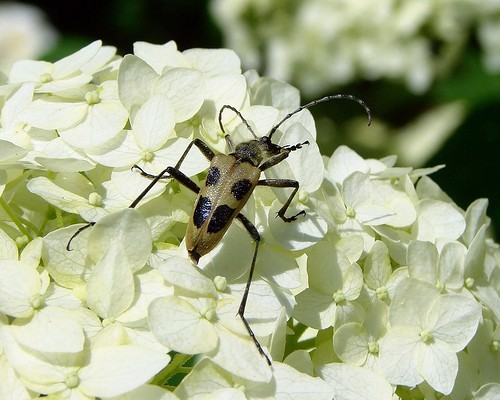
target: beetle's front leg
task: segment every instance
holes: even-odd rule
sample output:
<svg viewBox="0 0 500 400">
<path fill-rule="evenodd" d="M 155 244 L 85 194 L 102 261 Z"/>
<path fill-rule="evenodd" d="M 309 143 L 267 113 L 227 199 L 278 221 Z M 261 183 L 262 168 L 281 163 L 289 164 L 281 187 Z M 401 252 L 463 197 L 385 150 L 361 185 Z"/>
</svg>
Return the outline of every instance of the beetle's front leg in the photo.
<svg viewBox="0 0 500 400">
<path fill-rule="evenodd" d="M 194 144 L 209 161 L 214 157 L 214 153 L 201 139 L 195 139 L 189 143 L 189 144 L 174 167 L 167 167 L 157 175 L 150 174 L 146 172 L 140 167 L 138 165 L 134 165 L 131 169 L 138 169 L 143 176 L 153 179 L 152 181 L 145 189 L 132 203 L 128 208 L 134 208 L 145 196 L 160 179 L 174 178 L 193 192 L 197 193 L 201 190 L 196 183 L 183 173 L 180 170 L 182 163 Z"/>
<path fill-rule="evenodd" d="M 285 203 L 278 212 L 277 215 L 285 222 L 291 222 L 297 219 L 297 217 L 301 215 L 305 215 L 305 211 L 303 210 L 295 214 L 290 217 L 286 217 L 285 213 L 299 188 L 299 182 L 294 180 L 286 179 L 264 179 L 258 181 L 257 185 L 264 186 L 280 188 L 294 188 L 291 194 Z"/>
</svg>

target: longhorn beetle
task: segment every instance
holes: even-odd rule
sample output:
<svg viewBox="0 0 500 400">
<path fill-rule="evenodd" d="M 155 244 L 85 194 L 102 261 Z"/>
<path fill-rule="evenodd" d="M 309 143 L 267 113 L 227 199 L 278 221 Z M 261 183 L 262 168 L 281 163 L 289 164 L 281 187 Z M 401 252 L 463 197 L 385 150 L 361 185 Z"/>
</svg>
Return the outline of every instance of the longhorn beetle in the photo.
<svg viewBox="0 0 500 400">
<path fill-rule="evenodd" d="M 355 101 L 363 106 L 368 116 L 368 124 L 371 124 L 371 112 L 367 105 L 361 100 L 351 95 L 338 94 L 324 97 L 301 106 L 289 113 L 264 136 L 258 137 L 248 122 L 238 110 L 230 105 L 224 105 L 220 110 L 218 120 L 221 131 L 225 133 L 221 115 L 227 109 L 233 111 L 241 120 L 253 137 L 250 141 L 243 142 L 234 147 L 229 134 L 225 134 L 225 139 L 230 151 L 228 155 L 214 153 L 201 139 L 194 139 L 188 146 L 175 166 L 169 166 L 157 175 L 147 173 L 141 167 L 134 165 L 131 169 L 138 169 L 143 176 L 153 179 L 142 193 L 130 204 L 129 208 L 134 208 L 160 179 L 173 178 L 198 195 L 192 216 L 187 226 L 186 237 L 186 248 L 191 259 L 197 264 L 200 258 L 211 251 L 220 241 L 235 217 L 240 221 L 255 243 L 255 247 L 243 296 L 239 306 L 238 313 L 258 350 L 271 366 L 271 361 L 260 345 L 244 315 L 250 287 L 255 267 L 260 240 L 260 235 L 255 227 L 240 211 L 247 201 L 256 186 L 265 186 L 279 188 L 293 188 L 292 192 L 277 214 L 284 222 L 289 223 L 306 214 L 304 210 L 290 216 L 284 215 L 299 188 L 299 182 L 291 179 L 260 179 L 261 173 L 286 159 L 291 152 L 301 149 L 308 141 L 291 145 L 280 146 L 271 141 L 273 135 L 284 122 L 300 111 L 333 99 L 346 99 Z M 211 163 L 204 183 L 201 188 L 180 170 L 182 163 L 194 144 Z M 67 245 L 69 251 L 71 242 L 81 231 L 95 224 L 95 221 L 79 229 L 70 239 Z"/>
</svg>

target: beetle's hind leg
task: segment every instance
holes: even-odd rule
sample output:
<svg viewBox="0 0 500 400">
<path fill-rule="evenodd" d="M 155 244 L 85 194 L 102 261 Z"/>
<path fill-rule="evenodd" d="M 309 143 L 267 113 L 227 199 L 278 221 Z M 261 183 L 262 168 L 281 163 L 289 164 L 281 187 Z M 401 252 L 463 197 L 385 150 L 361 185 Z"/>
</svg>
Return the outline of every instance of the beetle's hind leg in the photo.
<svg viewBox="0 0 500 400">
<path fill-rule="evenodd" d="M 297 192 L 299 188 L 299 182 L 294 180 L 286 179 L 264 179 L 258 181 L 257 185 L 264 186 L 280 188 L 292 188 L 294 189 L 289 197 L 285 203 L 276 214 L 285 222 L 291 222 L 296 220 L 298 216 L 307 214 L 303 210 L 289 217 L 285 216 L 285 212 L 286 212 L 290 204 Z"/>
<path fill-rule="evenodd" d="M 256 262 L 260 240 L 260 235 L 255 227 L 243 214 L 239 213 L 236 217 L 244 226 L 247 231 L 254 241 L 255 243 L 255 247 L 254 251 L 247 281 L 242 299 L 238 310 L 238 314 L 242 320 L 249 334 L 256 346 L 261 355 L 267 360 L 268 366 L 272 364 L 270 359 L 263 349 L 256 337 L 244 315 L 245 310 L 248 297 L 252 280 Z"/>
</svg>

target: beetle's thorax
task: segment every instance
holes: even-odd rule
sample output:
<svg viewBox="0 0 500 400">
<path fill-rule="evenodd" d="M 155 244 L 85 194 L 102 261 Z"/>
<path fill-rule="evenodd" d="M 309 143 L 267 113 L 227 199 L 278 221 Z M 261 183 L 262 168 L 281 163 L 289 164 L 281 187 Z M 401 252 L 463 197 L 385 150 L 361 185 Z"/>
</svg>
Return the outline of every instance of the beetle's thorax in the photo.
<svg viewBox="0 0 500 400">
<path fill-rule="evenodd" d="M 272 143 L 270 139 L 266 136 L 251 141 L 243 142 L 237 145 L 235 151 L 231 154 L 238 160 L 244 162 L 250 162 L 253 166 L 258 167 L 263 160 L 280 153 L 281 147 L 278 145 Z"/>
</svg>

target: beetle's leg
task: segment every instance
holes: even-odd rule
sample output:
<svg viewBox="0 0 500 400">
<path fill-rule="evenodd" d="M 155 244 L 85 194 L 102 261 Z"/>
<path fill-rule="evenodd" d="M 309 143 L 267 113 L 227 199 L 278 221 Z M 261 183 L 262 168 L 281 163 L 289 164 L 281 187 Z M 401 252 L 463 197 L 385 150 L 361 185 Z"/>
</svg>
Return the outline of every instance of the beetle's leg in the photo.
<svg viewBox="0 0 500 400">
<path fill-rule="evenodd" d="M 129 206 L 129 208 L 135 208 L 137 205 L 160 179 L 169 178 L 173 178 L 186 187 L 197 194 L 199 193 L 200 189 L 198 185 L 187 176 L 179 170 L 174 167 L 167 167 L 158 175 L 152 175 L 153 179 L 149 185 L 139 195 Z M 141 175 L 145 176 L 150 177 L 150 175 L 146 173 L 139 167 L 135 166 L 141 173 Z"/>
<path fill-rule="evenodd" d="M 236 217 L 243 225 L 255 243 L 255 247 L 247 281 L 242 299 L 238 310 L 238 314 L 241 318 L 250 336 L 254 342 L 258 350 L 265 358 L 268 364 L 271 365 L 271 360 L 264 351 L 262 347 L 258 341 L 256 337 L 244 315 L 244 313 L 254 272 L 257 256 L 260 240 L 260 235 L 254 225 L 242 214 L 238 213 Z"/>
<path fill-rule="evenodd" d="M 197 193 L 201 190 L 196 183 L 179 170 L 180 167 L 193 145 L 195 145 L 209 161 L 215 156 L 213 152 L 201 139 L 194 139 L 187 147 L 175 167 L 167 167 L 158 175 L 151 175 L 135 164 L 132 168 L 138 169 L 143 176 L 153 179 L 153 180 L 145 189 L 129 206 L 129 208 L 135 208 L 137 205 L 160 179 L 169 178 L 174 178 L 193 192 Z M 69 240 L 66 249 L 70 252 L 71 241 L 84 230 L 96 224 L 92 222 L 78 229 Z"/>
<path fill-rule="evenodd" d="M 294 180 L 286 179 L 264 179 L 258 181 L 257 185 L 262 186 L 266 186 L 280 188 L 295 188 L 285 203 L 282 207 L 277 214 L 283 221 L 287 222 L 291 222 L 297 219 L 297 217 L 301 215 L 305 215 L 305 211 L 303 210 L 294 215 L 290 217 L 286 217 L 285 213 L 299 188 L 299 182 Z"/>
<path fill-rule="evenodd" d="M 188 146 L 174 167 L 167 167 L 157 175 L 150 174 L 144 171 L 144 170 L 135 164 L 131 169 L 138 169 L 143 176 L 153 179 L 152 181 L 145 189 L 132 203 L 128 208 L 134 208 L 145 196 L 160 179 L 173 178 L 177 180 L 193 192 L 198 193 L 200 189 L 197 184 L 179 170 L 182 164 L 193 145 L 195 145 L 209 161 L 216 155 L 201 139 L 194 139 Z"/>
</svg>

